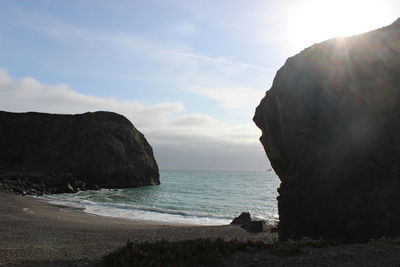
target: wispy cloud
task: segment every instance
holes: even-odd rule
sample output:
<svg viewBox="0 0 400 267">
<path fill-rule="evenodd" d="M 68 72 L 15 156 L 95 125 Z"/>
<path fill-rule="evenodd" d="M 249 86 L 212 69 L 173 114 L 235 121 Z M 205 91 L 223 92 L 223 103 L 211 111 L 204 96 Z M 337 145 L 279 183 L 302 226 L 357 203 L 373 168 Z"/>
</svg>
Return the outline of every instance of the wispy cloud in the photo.
<svg viewBox="0 0 400 267">
<path fill-rule="evenodd" d="M 194 53 L 176 52 L 178 51 L 164 50 L 160 49 L 156 51 L 158 51 L 166 54 L 179 56 L 192 58 L 197 59 L 202 61 L 206 61 L 215 63 L 227 65 L 231 65 L 246 69 L 251 69 L 260 71 L 273 73 L 275 71 L 274 70 L 267 68 L 255 65 L 239 62 L 234 61 L 223 58 L 219 58 L 206 56 L 199 54 Z"/>
<path fill-rule="evenodd" d="M 195 34 L 197 31 L 197 29 L 194 24 L 188 22 L 184 22 L 184 23 L 179 24 L 172 27 L 172 28 L 168 31 L 172 33 L 183 34 Z"/>
<path fill-rule="evenodd" d="M 253 109 L 262 98 L 265 93 L 263 90 L 258 90 L 250 88 L 244 87 L 237 87 L 233 86 L 231 87 L 195 87 L 185 88 L 189 91 L 201 95 L 205 96 L 219 102 L 222 107 L 230 109 Z"/>
<path fill-rule="evenodd" d="M 149 50 L 161 54 L 172 56 L 188 58 L 200 61 L 201 62 L 210 62 L 215 64 L 235 66 L 242 69 L 249 69 L 263 72 L 274 73 L 275 70 L 261 66 L 236 61 L 221 57 L 212 57 L 191 51 L 190 47 L 180 44 L 180 45 L 151 40 L 130 32 L 106 32 L 108 31 L 96 32 L 74 27 L 70 25 L 55 23 L 44 25 L 27 24 L 25 27 L 57 36 L 84 39 L 88 41 L 100 41 L 109 43 L 110 45 L 114 45 L 118 44 L 125 48 L 132 49 Z M 195 31 L 194 25 L 189 23 L 178 26 L 179 30 L 188 32 Z M 170 49 L 165 49 L 165 47 L 173 47 Z"/>
</svg>

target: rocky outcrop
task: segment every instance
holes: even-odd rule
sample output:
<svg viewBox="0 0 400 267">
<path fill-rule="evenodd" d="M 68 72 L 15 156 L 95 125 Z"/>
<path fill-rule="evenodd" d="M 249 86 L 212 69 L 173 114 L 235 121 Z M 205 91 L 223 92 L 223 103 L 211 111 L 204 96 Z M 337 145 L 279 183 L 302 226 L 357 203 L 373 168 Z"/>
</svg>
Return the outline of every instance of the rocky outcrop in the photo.
<svg viewBox="0 0 400 267">
<path fill-rule="evenodd" d="M 260 220 L 258 221 L 251 221 L 241 225 L 241 229 L 242 228 L 248 232 L 254 234 L 263 233 L 261 232 L 266 232 L 272 228 L 270 226 L 269 228 L 264 220 Z"/>
<path fill-rule="evenodd" d="M 242 224 L 247 223 L 252 221 L 251 218 L 250 213 L 248 212 L 242 212 L 239 216 L 235 217 L 230 224 Z"/>
<path fill-rule="evenodd" d="M 279 215 L 279 235 L 282 240 L 297 239 L 306 236 L 313 238 L 332 238 L 350 241 L 364 241 L 370 238 L 386 236 L 394 236 L 400 233 L 400 19 L 390 26 L 357 36 L 329 40 L 306 49 L 299 54 L 287 60 L 274 79 L 273 85 L 257 108 L 254 120 L 263 133 L 260 139 L 275 171 L 281 179 L 278 201 Z"/>
<path fill-rule="evenodd" d="M 264 220 L 253 221 L 249 212 L 242 212 L 239 216 L 234 218 L 232 222 L 229 224 L 234 225 L 238 225 L 242 228 L 248 232 L 253 234 L 257 234 L 262 232 L 266 232 L 267 230 L 272 228 L 270 225 L 269 228 Z"/>
<path fill-rule="evenodd" d="M 98 112 L 75 115 L 60 115 L 30 112 L 26 113 L 20 113 L 0 112 L 0 182 L 2 191 L 13 191 L 17 193 L 54 193 L 71 192 L 82 189 L 111 188 L 124 188 L 159 184 L 159 176 L 158 167 L 153 155 L 152 148 L 141 133 L 134 127 L 130 121 L 121 115 L 109 112 Z"/>
</svg>

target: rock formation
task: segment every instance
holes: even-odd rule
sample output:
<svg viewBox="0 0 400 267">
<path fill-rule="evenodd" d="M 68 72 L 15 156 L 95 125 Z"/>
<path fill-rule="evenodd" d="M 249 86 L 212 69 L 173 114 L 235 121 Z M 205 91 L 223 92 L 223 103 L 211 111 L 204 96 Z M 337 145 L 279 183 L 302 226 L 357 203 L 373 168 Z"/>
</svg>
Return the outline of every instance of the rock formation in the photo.
<svg viewBox="0 0 400 267">
<path fill-rule="evenodd" d="M 30 193 L 40 192 L 58 193 L 75 191 L 79 189 L 98 188 L 124 188 L 159 184 L 159 176 L 158 167 L 153 155 L 152 148 L 141 133 L 134 127 L 130 121 L 121 115 L 109 112 L 99 112 L 74 115 L 60 115 L 30 112 L 26 113 L 20 113 L 0 112 L 0 181 L 3 185 L 3 190 L 9 188 L 19 191 L 26 189 Z"/>
<path fill-rule="evenodd" d="M 271 163 L 281 182 L 278 199 L 279 217 L 279 234 L 281 240 L 296 239 L 303 237 L 342 239 L 348 241 L 364 241 L 371 238 L 400 235 L 400 19 L 391 25 L 371 32 L 356 36 L 332 39 L 312 46 L 286 61 L 285 65 L 278 71 L 272 86 L 256 110 L 254 121 L 263 133 L 260 139 Z"/>
<path fill-rule="evenodd" d="M 248 232 L 254 234 L 262 233 L 263 232 L 268 232 L 266 231 L 271 230 L 271 227 L 270 226 L 269 228 L 264 220 L 260 220 L 258 221 L 250 221 L 241 225 L 241 229 L 242 228 Z"/>
<path fill-rule="evenodd" d="M 269 228 L 267 225 L 265 221 L 263 220 L 253 221 L 249 212 L 242 212 L 239 216 L 234 218 L 232 222 L 229 224 L 234 225 L 238 225 L 242 228 L 248 232 L 253 234 L 257 234 L 262 232 L 266 232 L 266 231 L 271 229 L 271 225 Z"/>
<path fill-rule="evenodd" d="M 233 219 L 233 221 L 229 224 L 242 224 L 247 223 L 252 221 L 251 218 L 250 213 L 248 212 L 243 212 L 238 216 Z"/>
</svg>

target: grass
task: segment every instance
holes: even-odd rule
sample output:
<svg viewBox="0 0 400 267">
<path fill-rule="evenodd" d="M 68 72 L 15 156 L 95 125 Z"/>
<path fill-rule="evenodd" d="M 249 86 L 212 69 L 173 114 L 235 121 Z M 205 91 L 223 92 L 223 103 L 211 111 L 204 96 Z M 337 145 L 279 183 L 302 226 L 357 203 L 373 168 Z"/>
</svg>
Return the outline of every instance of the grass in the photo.
<svg viewBox="0 0 400 267">
<path fill-rule="evenodd" d="M 124 247 L 103 257 L 100 266 L 196 266 L 213 266 L 217 265 L 222 257 L 226 257 L 236 252 L 241 251 L 250 253 L 259 252 L 271 253 L 276 255 L 285 256 L 295 256 L 304 253 L 306 247 L 323 247 L 335 245 L 333 242 L 322 240 L 309 240 L 267 243 L 260 241 L 244 241 L 237 240 L 227 241 L 219 238 L 217 239 L 202 239 L 171 242 L 164 240 L 153 243 L 146 242 L 137 244 L 129 243 Z"/>
<path fill-rule="evenodd" d="M 298 241 L 276 242 L 269 245 L 268 250 L 270 253 L 282 256 L 294 256 L 305 253 L 307 248 L 322 248 L 342 244 L 338 241 L 328 240 L 314 240 L 306 238 L 301 239 L 303 240 Z"/>
<path fill-rule="evenodd" d="M 219 258 L 229 255 L 239 250 L 247 250 L 256 248 L 261 249 L 265 244 L 261 242 L 250 242 L 232 241 L 228 242 L 221 239 L 198 239 L 196 240 L 188 240 L 176 242 L 171 242 L 163 240 L 153 243 L 146 242 L 138 244 L 129 243 L 121 249 L 104 256 L 100 265 L 103 266 L 190 266 L 199 265 L 212 266 L 217 264 Z"/>
</svg>

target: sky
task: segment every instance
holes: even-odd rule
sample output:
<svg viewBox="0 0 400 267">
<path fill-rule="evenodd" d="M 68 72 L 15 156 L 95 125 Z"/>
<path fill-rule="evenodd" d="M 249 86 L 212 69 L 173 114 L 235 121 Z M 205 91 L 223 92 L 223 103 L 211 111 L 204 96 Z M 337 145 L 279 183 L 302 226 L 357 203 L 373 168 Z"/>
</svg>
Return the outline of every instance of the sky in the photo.
<svg viewBox="0 0 400 267">
<path fill-rule="evenodd" d="M 400 1 L 396 0 L 326 0 L 202 0 L 117 0 L 113 1 L 103 0 L 0 0 L 0 110 L 19 112 L 33 111 L 71 114 L 102 110 L 113 111 L 124 115 L 144 134 L 152 146 L 160 168 L 169 169 L 266 169 L 271 167 L 258 139 L 261 133 L 252 121 L 255 108 L 271 85 L 276 72 L 284 63 L 286 59 L 313 44 L 333 37 L 353 35 L 391 24 L 400 14 Z"/>
</svg>

